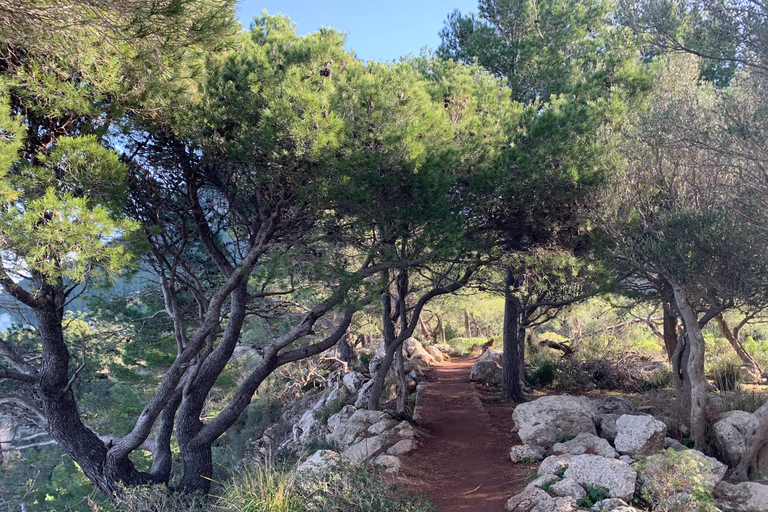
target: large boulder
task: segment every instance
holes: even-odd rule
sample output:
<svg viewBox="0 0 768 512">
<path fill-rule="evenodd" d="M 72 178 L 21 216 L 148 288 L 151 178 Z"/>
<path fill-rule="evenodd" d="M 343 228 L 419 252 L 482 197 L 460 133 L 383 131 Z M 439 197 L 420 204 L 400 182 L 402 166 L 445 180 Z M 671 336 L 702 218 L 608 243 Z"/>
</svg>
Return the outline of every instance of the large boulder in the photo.
<svg viewBox="0 0 768 512">
<path fill-rule="evenodd" d="M 725 512 L 745 512 L 768 511 L 768 486 L 754 482 L 745 482 L 737 484 L 732 484 L 722 481 L 716 486 L 714 494 L 718 504 L 718 508 Z"/>
<path fill-rule="evenodd" d="M 582 486 L 601 486 L 607 488 L 609 492 L 609 497 L 616 498 L 629 498 L 634 494 L 637 475 L 636 471 L 627 464 L 616 459 L 611 459 L 594 455 L 579 455 L 571 458 L 569 465 L 565 472 L 565 477 L 573 479 Z"/>
<path fill-rule="evenodd" d="M 714 423 L 712 430 L 714 443 L 723 459 L 731 466 L 737 465 L 741 459 L 744 449 L 744 441 L 748 423 L 752 414 L 745 411 L 735 410 L 724 413 L 718 421 Z"/>
<path fill-rule="evenodd" d="M 490 385 L 500 385 L 502 374 L 501 353 L 491 349 L 487 349 L 473 365 L 470 374 L 470 380 L 483 384 Z"/>
<path fill-rule="evenodd" d="M 552 446 L 552 454 L 569 454 L 573 455 L 592 454 L 598 455 L 609 458 L 617 458 L 619 454 L 614 449 L 608 441 L 590 433 L 580 433 L 572 440 L 561 443 L 557 443 Z"/>
<path fill-rule="evenodd" d="M 577 512 L 578 508 L 576 501 L 573 497 L 568 496 L 566 497 L 552 497 L 548 500 L 543 500 L 536 504 L 531 510 L 531 512 Z"/>
<path fill-rule="evenodd" d="M 715 486 L 723 477 L 727 468 L 724 464 L 696 450 L 686 450 L 677 452 L 671 449 L 667 449 L 660 453 L 647 457 L 635 465 L 645 498 L 655 503 L 670 502 L 684 495 L 693 497 L 711 494 Z"/>
<path fill-rule="evenodd" d="M 520 438 L 526 444 L 535 444 L 547 447 L 552 446 L 559 438 L 567 436 L 575 436 L 583 432 L 597 435 L 594 421 L 596 414 L 595 406 L 589 398 L 566 395 L 546 396 L 534 401 L 518 405 L 513 412 L 513 419 Z"/>
<path fill-rule="evenodd" d="M 437 347 L 433 346 L 426 346 L 428 347 L 424 347 L 424 350 L 430 354 L 435 360 L 438 363 L 442 363 L 444 360 L 444 356 L 443 352 L 438 349 Z"/>
<path fill-rule="evenodd" d="M 617 427 L 618 431 L 614 443 L 616 450 L 622 454 L 643 456 L 659 452 L 663 447 L 667 429 L 666 424 L 650 416 L 622 415 L 617 421 Z"/>
</svg>

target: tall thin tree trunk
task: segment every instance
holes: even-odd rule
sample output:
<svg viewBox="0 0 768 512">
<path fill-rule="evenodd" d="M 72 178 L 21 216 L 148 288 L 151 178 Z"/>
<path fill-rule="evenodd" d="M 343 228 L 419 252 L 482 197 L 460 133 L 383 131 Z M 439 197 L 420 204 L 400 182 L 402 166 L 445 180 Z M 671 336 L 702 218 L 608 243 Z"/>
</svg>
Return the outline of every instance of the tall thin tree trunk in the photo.
<svg viewBox="0 0 768 512">
<path fill-rule="evenodd" d="M 727 324 L 721 312 L 715 318 L 721 332 L 730 343 L 736 353 L 741 360 L 743 364 L 753 366 L 761 375 L 763 372 L 757 361 L 748 353 L 741 342 L 738 338 L 738 331 L 732 331 Z"/>
<path fill-rule="evenodd" d="M 518 304 L 512 293 L 512 288 L 515 283 L 515 276 L 511 270 L 507 270 L 505 284 L 505 302 L 503 336 L 502 369 L 502 398 L 507 401 L 522 402 L 524 398 L 521 380 L 522 363 L 524 356 L 523 350 L 525 333 L 519 324 L 520 314 Z"/>
<path fill-rule="evenodd" d="M 398 383 L 397 398 L 396 402 L 397 410 L 400 415 L 404 415 L 406 412 L 406 401 L 408 389 L 404 366 L 404 358 L 402 346 L 397 350 L 395 352 L 395 356 L 396 374 Z"/>
<path fill-rule="evenodd" d="M 345 334 L 341 339 L 338 346 L 339 354 L 339 359 L 345 363 L 349 363 L 353 356 L 353 350 L 348 341 L 350 334 Z"/>
<path fill-rule="evenodd" d="M 705 343 L 696 313 L 688 300 L 687 295 L 681 286 L 675 282 L 669 281 L 673 289 L 677 310 L 681 315 L 685 327 L 689 353 L 687 365 L 687 372 L 691 387 L 690 394 L 691 405 L 690 410 L 691 436 L 694 442 L 694 447 L 699 450 L 704 450 L 706 443 L 706 409 L 708 402 L 708 383 L 704 374 L 704 363 Z"/>
<path fill-rule="evenodd" d="M 465 309 L 464 311 L 465 336 L 467 338 L 472 338 L 472 332 L 470 323 L 469 314 Z"/>
<path fill-rule="evenodd" d="M 667 301 L 663 301 L 663 338 L 667 354 L 670 361 L 672 361 L 678 341 L 678 321 L 676 317 L 672 315 L 672 311 L 671 304 Z"/>
<path fill-rule="evenodd" d="M 438 333 L 439 339 L 439 343 L 442 344 L 446 344 L 446 338 L 444 326 L 442 318 L 440 315 L 436 315 L 437 319 L 437 325 L 436 329 Z"/>
</svg>

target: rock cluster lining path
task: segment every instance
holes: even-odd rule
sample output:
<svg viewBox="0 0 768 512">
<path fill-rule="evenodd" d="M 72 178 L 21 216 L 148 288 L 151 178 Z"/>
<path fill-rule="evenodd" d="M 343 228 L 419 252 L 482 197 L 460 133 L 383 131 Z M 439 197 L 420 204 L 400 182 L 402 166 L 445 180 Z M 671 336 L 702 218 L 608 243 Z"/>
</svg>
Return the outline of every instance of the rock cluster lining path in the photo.
<svg viewBox="0 0 768 512">
<path fill-rule="evenodd" d="M 470 370 L 474 360 L 459 358 L 434 368 L 430 373 L 418 417 L 418 425 L 430 435 L 421 441 L 421 448 L 402 458 L 403 467 L 401 474 L 413 487 L 426 493 L 438 512 L 474 511 L 479 512 L 502 512 L 507 498 L 520 492 L 526 484 L 525 475 L 536 468 L 536 464 L 512 464 L 508 454 L 510 446 L 521 443 L 519 439 L 512 431 L 511 405 L 498 401 L 490 393 L 482 399 L 469 379 Z"/>
</svg>

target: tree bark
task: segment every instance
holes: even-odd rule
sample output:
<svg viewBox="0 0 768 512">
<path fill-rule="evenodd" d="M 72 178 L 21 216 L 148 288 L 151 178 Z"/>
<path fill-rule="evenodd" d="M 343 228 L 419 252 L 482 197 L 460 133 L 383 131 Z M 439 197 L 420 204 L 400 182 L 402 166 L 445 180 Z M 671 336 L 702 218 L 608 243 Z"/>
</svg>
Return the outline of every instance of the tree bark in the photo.
<svg viewBox="0 0 768 512">
<path fill-rule="evenodd" d="M 667 301 L 663 301 L 663 339 L 669 360 L 672 361 L 678 341 L 678 321 L 676 317 L 672 315 L 671 304 Z"/>
<path fill-rule="evenodd" d="M 721 312 L 715 318 L 721 332 L 727 339 L 738 356 L 741 360 L 743 364 L 753 366 L 762 376 L 763 372 L 758 363 L 746 350 L 738 337 L 738 328 L 736 328 L 732 331 L 727 324 Z"/>
<path fill-rule="evenodd" d="M 511 270 L 507 270 L 505 282 L 505 303 L 503 333 L 502 371 L 502 399 L 518 403 L 524 400 L 523 390 L 521 384 L 523 377 L 520 370 L 523 368 L 525 332 L 520 323 L 521 312 L 519 303 L 512 294 L 512 289 L 516 281 L 515 276 Z"/>
<path fill-rule="evenodd" d="M 347 340 L 349 339 L 349 335 L 345 335 L 339 342 L 339 360 L 348 363 L 351 361 L 354 355 L 353 349 Z"/>
<path fill-rule="evenodd" d="M 673 289 L 676 305 L 684 323 L 689 350 L 688 360 L 686 366 L 691 388 L 690 393 L 690 413 L 691 435 L 695 449 L 702 450 L 706 448 L 706 410 L 708 402 L 708 383 L 704 374 L 704 362 L 705 344 L 697 316 L 687 297 L 685 290 L 678 284 L 670 280 Z"/>
<path fill-rule="evenodd" d="M 437 325 L 436 329 L 438 333 L 439 337 L 439 343 L 444 344 L 446 344 L 446 338 L 444 326 L 441 315 L 436 315 L 437 319 Z"/>
<path fill-rule="evenodd" d="M 396 404 L 398 413 L 403 416 L 406 412 L 406 402 L 408 389 L 406 376 L 404 368 L 404 357 L 402 348 L 395 351 L 395 356 L 396 374 L 398 383 L 397 398 Z"/>
<path fill-rule="evenodd" d="M 472 338 L 472 334 L 468 311 L 464 310 L 465 337 L 468 338 Z"/>
</svg>

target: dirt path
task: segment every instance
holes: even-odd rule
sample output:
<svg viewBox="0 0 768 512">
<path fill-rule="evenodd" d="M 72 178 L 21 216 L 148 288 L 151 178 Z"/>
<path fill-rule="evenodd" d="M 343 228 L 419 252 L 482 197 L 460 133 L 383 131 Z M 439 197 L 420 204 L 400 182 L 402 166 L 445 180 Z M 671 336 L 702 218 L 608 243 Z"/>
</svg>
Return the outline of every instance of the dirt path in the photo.
<svg viewBox="0 0 768 512">
<path fill-rule="evenodd" d="M 497 399 L 497 393 L 477 391 L 468 378 L 474 360 L 455 359 L 434 368 L 430 373 L 418 420 L 419 426 L 430 434 L 416 451 L 402 459 L 404 465 L 401 475 L 413 486 L 426 493 L 438 512 L 472 511 L 477 512 L 502 512 L 507 499 L 522 490 L 526 483 L 525 475 L 537 466 L 533 464 L 511 464 L 508 454 L 509 446 L 521 443 L 517 435 L 510 432 L 512 406 Z"/>
</svg>

